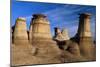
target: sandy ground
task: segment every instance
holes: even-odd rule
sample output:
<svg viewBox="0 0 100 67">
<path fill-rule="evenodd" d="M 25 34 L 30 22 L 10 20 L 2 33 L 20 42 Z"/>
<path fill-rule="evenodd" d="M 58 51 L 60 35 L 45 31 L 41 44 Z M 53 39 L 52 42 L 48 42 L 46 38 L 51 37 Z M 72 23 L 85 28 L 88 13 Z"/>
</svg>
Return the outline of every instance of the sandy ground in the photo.
<svg viewBox="0 0 100 67">
<path fill-rule="evenodd" d="M 19 45 L 12 44 L 11 47 L 11 64 L 12 66 L 27 65 L 42 64 L 52 64 L 59 63 L 63 63 L 67 62 L 65 63 L 73 62 L 88 61 L 92 61 L 92 60 L 85 57 L 80 56 L 76 56 L 67 51 L 65 51 L 61 50 L 61 54 L 59 56 L 49 57 L 44 56 L 40 55 L 35 55 L 32 53 L 32 49 L 34 49 L 34 47 L 31 47 L 33 46 L 29 44 Z M 94 56 L 93 62 L 96 58 Z"/>
</svg>

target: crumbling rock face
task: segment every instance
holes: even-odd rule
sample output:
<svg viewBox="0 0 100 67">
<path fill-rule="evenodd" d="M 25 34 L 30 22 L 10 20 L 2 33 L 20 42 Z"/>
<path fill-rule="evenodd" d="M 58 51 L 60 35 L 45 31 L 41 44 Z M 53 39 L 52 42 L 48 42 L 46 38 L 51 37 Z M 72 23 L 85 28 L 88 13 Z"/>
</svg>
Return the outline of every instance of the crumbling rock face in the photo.
<svg viewBox="0 0 100 67">
<path fill-rule="evenodd" d="M 72 41 L 67 41 L 64 47 L 66 51 L 68 51 L 75 56 L 80 56 L 80 50 L 78 44 Z"/>
<path fill-rule="evenodd" d="M 79 61 L 77 60 L 80 56 L 80 51 L 78 43 L 75 42 L 70 40 L 69 36 L 68 35 L 68 31 L 65 29 L 64 28 L 61 32 L 59 28 L 55 28 L 55 35 L 54 39 L 57 43 L 57 44 L 62 51 L 63 54 L 62 55 L 64 58 L 63 62 L 66 62 Z M 74 57 L 74 61 L 73 59 Z M 76 57 L 77 57 L 77 58 L 76 59 Z"/>
<path fill-rule="evenodd" d="M 59 41 L 69 40 L 71 38 L 69 38 L 67 29 L 63 29 L 61 32 L 60 29 L 56 27 L 55 29 L 55 33 L 54 40 Z"/>
<path fill-rule="evenodd" d="M 32 45 L 28 44 L 21 44 L 21 43 L 17 45 L 16 44 L 12 44 L 11 47 L 12 48 L 11 51 L 12 52 L 11 55 L 11 65 L 14 66 L 21 65 L 25 65 L 31 63 L 32 62 L 31 58 L 32 60 L 32 56 L 30 55 L 32 55 L 31 51 L 32 49 Z M 29 60 L 30 60 L 30 61 L 29 62 Z"/>
<path fill-rule="evenodd" d="M 95 52 L 95 47 L 93 43 L 92 37 L 90 29 L 90 14 L 86 13 L 84 14 L 80 14 L 79 25 L 78 31 L 76 35 L 76 36 L 69 40 L 60 39 L 63 38 L 62 31 L 61 33 L 60 29 L 56 28 L 55 39 L 59 47 L 59 48 L 63 50 L 65 56 L 66 56 L 65 60 L 66 58 L 65 62 L 81 61 L 88 61 L 95 60 L 96 55 Z M 74 59 L 76 60 L 72 60 L 72 58 Z M 70 58 L 69 60 L 67 59 Z"/>
<path fill-rule="evenodd" d="M 36 48 L 30 44 L 24 45 L 22 46 L 21 44 L 20 45 L 16 45 L 14 44 L 11 47 L 13 48 L 11 50 L 12 50 L 12 53 L 11 53 L 11 64 L 12 66 L 19 66 L 19 65 L 32 65 L 32 64 L 49 64 L 49 63 L 61 63 L 61 61 L 58 55 L 57 56 L 55 54 L 53 54 L 53 52 L 50 53 L 50 50 L 48 51 L 48 53 L 45 54 L 43 53 L 42 55 L 38 53 L 36 53 L 36 51 L 38 52 L 40 52 L 41 50 L 43 50 L 43 48 L 38 49 L 38 51 L 37 51 L 37 49 L 36 50 L 34 50 Z M 51 46 L 50 48 L 48 47 L 49 49 L 53 47 L 56 49 L 55 46 Z M 50 54 L 52 53 L 53 54 L 53 57 L 50 57 L 51 56 Z M 47 48 L 44 48 L 44 50 Z M 55 50 L 52 50 L 52 51 L 55 51 Z M 48 45 L 47 45 L 48 46 Z M 45 46 L 44 46 L 45 47 Z M 42 51 L 43 52 L 43 51 Z M 34 53 L 35 52 L 35 53 Z M 55 53 L 55 52 L 54 52 Z M 49 54 L 50 53 L 50 54 Z M 44 54 L 44 55 L 43 54 Z M 49 56 L 50 55 L 50 56 Z"/>
<path fill-rule="evenodd" d="M 35 56 L 39 56 L 44 57 L 51 58 L 59 56 L 61 53 L 61 52 L 57 45 L 56 46 L 56 42 L 52 41 L 34 41 L 34 42 L 33 46 L 36 47 L 36 52 Z"/>
<path fill-rule="evenodd" d="M 30 28 L 29 35 L 29 42 L 31 43 L 26 43 L 28 39 L 28 36 L 26 35 L 27 33 L 25 25 L 24 21 L 25 22 L 26 21 L 22 18 L 18 18 L 18 22 L 17 20 L 14 31 L 14 44 L 12 46 L 12 64 L 10 65 L 14 66 L 31 64 L 39 64 L 54 63 L 61 63 L 60 59 L 59 58 L 59 57 L 61 53 L 61 52 L 57 45 L 56 46 L 56 42 L 52 40 L 52 36 L 51 36 L 49 23 L 47 19 L 43 16 L 39 14 L 40 15 L 34 15 L 34 21 L 32 17 L 32 21 L 33 20 Z M 20 44 L 18 45 L 15 44 Z M 23 43 L 24 41 L 24 45 Z"/>
<path fill-rule="evenodd" d="M 62 62 L 69 62 L 80 61 L 81 59 L 80 60 L 81 54 L 80 56 L 80 51 L 78 43 L 70 40 L 68 34 L 67 30 L 65 29 L 62 30 L 62 33 L 59 28 L 55 28 L 55 38 L 54 39 L 57 43 L 57 44 L 61 50 L 62 51 L 62 55 L 61 55 L 63 59 L 62 58 Z"/>
<path fill-rule="evenodd" d="M 62 32 L 61 32 L 63 36 L 65 39 L 63 40 L 69 40 L 70 38 L 68 32 L 68 30 L 64 28 L 63 30 L 62 28 Z"/>
<path fill-rule="evenodd" d="M 72 62 L 81 60 L 82 59 L 78 59 L 81 57 L 80 52 L 79 46 L 78 43 L 74 42 L 70 40 L 65 40 L 67 41 L 57 41 L 57 43 L 62 52 L 62 57 L 64 58 L 63 62 Z"/>
<path fill-rule="evenodd" d="M 74 38 L 69 38 L 68 33 L 69 32 L 65 29 L 62 30 L 62 32 L 59 28 L 55 28 L 55 34 L 54 38 L 52 38 L 50 29 L 50 25 L 49 21 L 48 21 L 46 16 L 42 14 L 37 14 L 33 15 L 33 17 L 30 24 L 30 29 L 28 34 L 27 35 L 26 24 L 26 20 L 23 18 L 19 18 L 16 20 L 16 24 L 15 25 L 13 29 L 12 27 L 13 39 L 14 43 L 11 45 L 12 49 L 12 57 L 11 61 L 12 61 L 11 65 L 14 66 L 22 65 L 37 64 L 41 64 L 58 63 L 70 62 L 85 61 L 89 61 L 96 60 L 96 47 L 93 43 L 92 37 L 90 29 L 90 14 L 86 14 L 81 14 L 79 18 L 79 27 L 77 33 Z M 29 36 L 29 41 L 28 39 Z M 16 45 L 17 44 L 19 45 Z"/>
</svg>

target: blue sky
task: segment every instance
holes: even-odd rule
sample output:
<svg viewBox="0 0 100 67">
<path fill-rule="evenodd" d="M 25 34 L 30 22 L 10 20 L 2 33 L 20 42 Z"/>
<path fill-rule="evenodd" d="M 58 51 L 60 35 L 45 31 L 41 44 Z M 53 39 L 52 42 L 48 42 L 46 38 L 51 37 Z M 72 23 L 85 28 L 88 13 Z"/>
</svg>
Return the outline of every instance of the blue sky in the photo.
<svg viewBox="0 0 100 67">
<path fill-rule="evenodd" d="M 24 17 L 26 18 L 27 28 L 28 29 L 29 29 L 30 21 L 32 17 L 32 14 L 37 14 L 37 13 L 41 14 L 39 13 L 45 14 L 50 22 L 50 24 L 52 35 L 54 34 L 54 27 L 58 27 L 62 29 L 63 28 L 67 28 L 68 32 L 70 37 L 72 37 L 76 34 L 78 26 L 79 18 L 78 19 L 79 15 L 77 14 L 88 12 L 86 13 L 90 13 L 92 14 L 91 19 L 91 29 L 94 39 L 95 37 L 95 28 L 96 18 L 95 20 L 96 16 L 96 7 L 94 6 L 76 5 L 66 4 L 62 4 L 48 3 L 32 2 L 21 2 L 12 0 L 14 1 L 12 1 L 11 12 L 12 10 L 11 15 L 12 13 L 11 17 L 11 21 L 12 27 L 15 23 L 16 18 L 20 17 Z"/>
</svg>

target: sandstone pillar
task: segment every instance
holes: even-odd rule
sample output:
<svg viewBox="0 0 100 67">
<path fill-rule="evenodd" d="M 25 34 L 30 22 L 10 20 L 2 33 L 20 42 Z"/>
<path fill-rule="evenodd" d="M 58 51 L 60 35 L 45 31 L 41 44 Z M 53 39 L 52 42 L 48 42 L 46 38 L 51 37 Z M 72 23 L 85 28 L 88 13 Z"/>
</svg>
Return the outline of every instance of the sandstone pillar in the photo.
<svg viewBox="0 0 100 67">
<path fill-rule="evenodd" d="M 50 57 L 59 56 L 57 55 L 61 52 L 60 51 L 57 45 L 56 46 L 56 42 L 52 40 L 52 38 L 50 28 L 50 24 L 45 15 L 41 14 L 35 14 L 34 16 L 33 14 L 32 23 L 32 45 L 37 48 L 37 54 L 35 55 L 39 56 L 43 56 Z"/>
<path fill-rule="evenodd" d="M 17 18 L 14 31 L 14 44 L 24 44 L 28 43 L 28 37 L 26 25 L 26 19 L 21 17 Z"/>
<path fill-rule="evenodd" d="M 41 39 L 42 37 L 42 40 L 46 38 L 47 39 L 51 39 L 52 38 L 50 30 L 50 24 L 48 20 L 47 21 L 46 16 L 42 15 L 34 15 L 34 19 L 32 25 L 33 25 L 32 28 L 32 35 L 33 39 L 37 38 Z"/>
<path fill-rule="evenodd" d="M 80 51 L 83 56 L 90 58 L 93 56 L 93 44 L 91 32 L 90 27 L 90 17 L 91 15 L 87 13 L 83 13 L 85 14 L 80 14 L 79 21 L 79 26 L 78 31 L 79 41 Z"/>
</svg>

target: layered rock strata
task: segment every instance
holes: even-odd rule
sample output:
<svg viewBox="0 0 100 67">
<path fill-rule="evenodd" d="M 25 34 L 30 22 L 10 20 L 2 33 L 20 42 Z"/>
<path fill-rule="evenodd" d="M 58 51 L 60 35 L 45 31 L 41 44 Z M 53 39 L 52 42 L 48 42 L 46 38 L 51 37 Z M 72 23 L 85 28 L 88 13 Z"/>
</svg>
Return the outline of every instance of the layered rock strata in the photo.
<svg viewBox="0 0 100 67">
<path fill-rule="evenodd" d="M 79 43 L 80 51 L 81 55 L 89 59 L 90 57 L 90 59 L 94 57 L 94 50 L 95 52 L 93 45 L 94 45 L 93 42 L 92 36 L 90 28 L 90 18 L 91 14 L 87 13 L 83 13 L 85 14 L 80 14 L 79 21 L 79 26 L 77 35 L 79 39 Z"/>
<path fill-rule="evenodd" d="M 32 45 L 37 48 L 36 53 L 37 56 L 42 56 L 49 57 L 49 58 L 58 56 L 60 53 L 60 51 L 57 45 L 56 46 L 56 42 L 52 40 L 52 38 L 50 28 L 50 24 L 45 15 L 39 14 L 35 14 L 34 16 L 33 14 L 32 23 Z"/>
<path fill-rule="evenodd" d="M 14 30 L 14 36 L 13 34 L 14 38 L 14 44 L 23 44 L 28 43 L 28 37 L 26 25 L 26 19 L 22 17 L 18 17 L 20 18 L 17 18 Z"/>
</svg>

